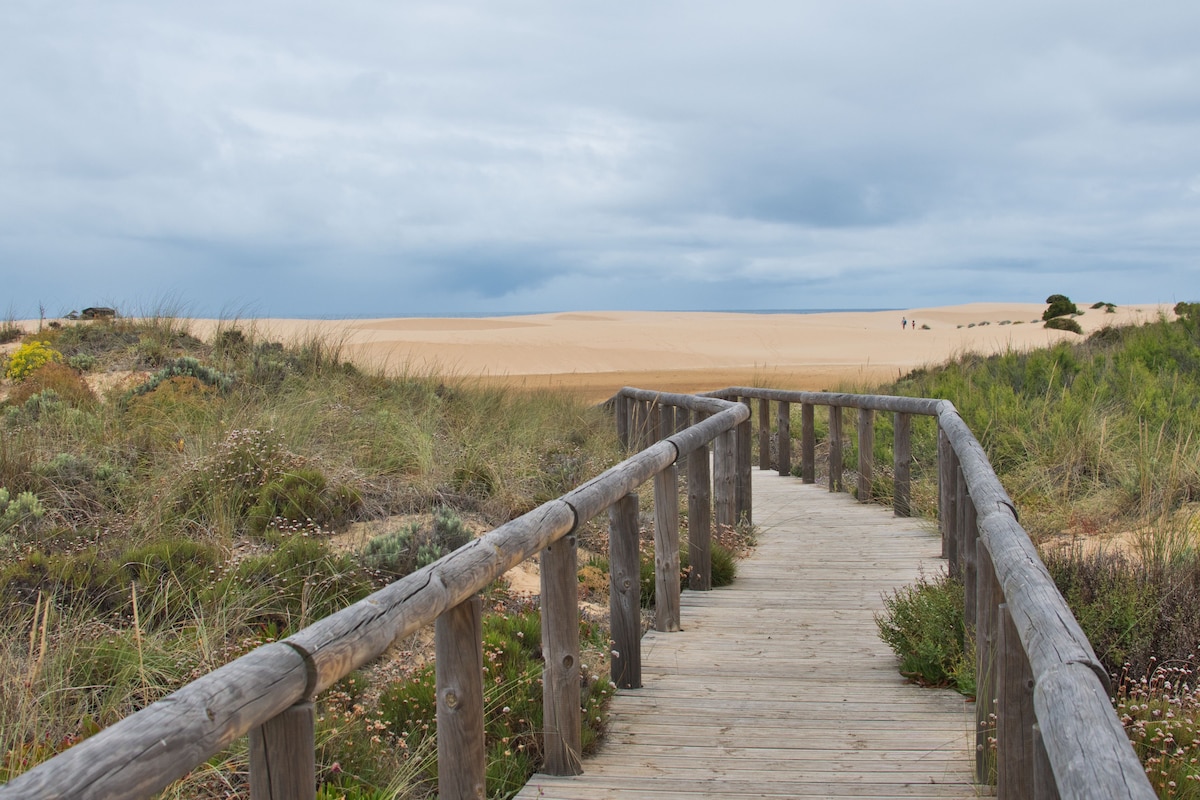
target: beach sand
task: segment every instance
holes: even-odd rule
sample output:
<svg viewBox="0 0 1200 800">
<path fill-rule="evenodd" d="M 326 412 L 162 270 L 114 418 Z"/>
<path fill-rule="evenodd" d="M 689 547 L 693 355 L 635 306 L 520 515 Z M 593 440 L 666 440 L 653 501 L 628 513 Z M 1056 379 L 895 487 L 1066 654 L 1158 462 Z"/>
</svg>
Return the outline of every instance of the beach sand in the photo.
<svg viewBox="0 0 1200 800">
<path fill-rule="evenodd" d="M 980 303 L 945 307 L 863 312 L 828 312 L 809 314 L 757 314 L 701 312 L 581 312 L 486 318 L 411 318 L 324 320 L 193 320 L 192 332 L 204 338 L 219 324 L 253 329 L 256 337 L 291 342 L 317 337 L 342 344 L 342 356 L 367 369 L 382 369 L 392 374 L 442 375 L 449 378 L 537 390 L 549 388 L 572 391 L 588 401 L 602 401 L 624 385 L 688 393 L 742 384 L 804 390 L 862 388 L 893 380 L 915 368 L 938 364 L 967 352 L 985 354 L 1045 346 L 1062 340 L 1079 341 L 1078 335 L 1042 328 L 1042 303 Z M 1079 305 L 1086 313 L 1077 319 L 1086 334 L 1106 326 L 1145 323 L 1163 313 L 1174 316 L 1168 305 L 1119 306 L 1114 314 Z"/>
</svg>

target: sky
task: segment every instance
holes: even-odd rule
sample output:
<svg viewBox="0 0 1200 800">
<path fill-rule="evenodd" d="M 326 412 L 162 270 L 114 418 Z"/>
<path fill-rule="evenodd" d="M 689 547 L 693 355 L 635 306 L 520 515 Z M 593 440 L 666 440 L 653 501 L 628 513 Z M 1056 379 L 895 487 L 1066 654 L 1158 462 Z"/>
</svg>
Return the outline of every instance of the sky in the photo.
<svg viewBox="0 0 1200 800">
<path fill-rule="evenodd" d="M 1200 300 L 1200 4 L 1193 0 L 1014 0 L 980 3 L 957 0 L 611 0 L 607 2 L 402 0 L 214 0 L 194 4 L 149 0 L 4 0 L 0 5 L 0 314 L 18 318 L 111 304 L 124 313 L 169 312 L 193 316 L 353 317 L 592 310 L 868 309 L 995 301 L 1043 302 L 1048 294 L 1127 304 Z"/>
</svg>

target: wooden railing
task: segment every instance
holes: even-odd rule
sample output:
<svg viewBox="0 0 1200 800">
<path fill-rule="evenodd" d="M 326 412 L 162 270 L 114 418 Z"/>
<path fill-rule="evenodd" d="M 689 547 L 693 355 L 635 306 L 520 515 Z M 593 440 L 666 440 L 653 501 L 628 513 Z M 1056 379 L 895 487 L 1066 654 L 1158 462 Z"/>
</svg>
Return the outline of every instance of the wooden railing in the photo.
<svg viewBox="0 0 1200 800">
<path fill-rule="evenodd" d="M 579 624 L 575 529 L 607 509 L 610 527 L 612 678 L 622 688 L 641 686 L 638 487 L 653 478 L 655 499 L 656 628 L 679 630 L 679 531 L 676 463 L 683 459 L 697 482 L 708 468 L 708 443 L 741 425 L 750 413 L 743 405 L 705 397 L 662 395 L 662 402 L 695 416 L 694 424 L 683 425 L 684 413 L 673 414 L 671 431 L 660 430 L 653 443 L 593 479 L 283 641 L 265 645 L 187 685 L 1 786 L 0 798 L 141 798 L 160 791 L 242 736 L 249 736 L 251 796 L 257 800 L 302 800 L 316 796 L 314 697 L 350 672 L 381 655 L 391 643 L 434 623 L 440 798 L 483 798 L 485 766 L 480 592 L 518 563 L 540 552 L 545 772 L 570 775 L 580 771 L 581 738 Z M 707 588 L 706 544 L 693 549 L 697 588 Z M 697 487 L 691 531 L 711 502 L 707 490 Z M 713 492 L 718 507 L 730 506 L 733 482 L 717 483 Z"/>
<path fill-rule="evenodd" d="M 314 697 L 339 679 L 382 654 L 391 643 L 431 623 L 435 625 L 439 793 L 442 798 L 485 797 L 480 591 L 524 559 L 541 553 L 545 772 L 558 775 L 580 772 L 579 656 L 575 529 L 607 509 L 609 518 L 612 680 L 623 689 L 641 686 L 637 487 L 653 479 L 656 581 L 655 629 L 679 630 L 679 473 L 687 470 L 690 589 L 710 588 L 710 529 L 751 521 L 752 406 L 758 405 L 760 468 L 768 469 L 773 438 L 779 474 L 791 473 L 791 405 L 800 404 L 801 479 L 812 484 L 816 473 L 815 407 L 829 411 L 829 490 L 843 490 L 843 408 L 858 410 L 858 499 L 866 501 L 873 476 L 874 413 L 894 413 L 893 497 L 896 515 L 911 514 L 911 417 L 934 416 L 938 424 L 939 510 L 944 555 L 966 586 L 968 621 L 975 631 L 979 680 L 977 765 L 979 781 L 988 779 L 990 711 L 994 703 L 998 790 L 1002 798 L 1150 798 L 1155 797 L 1108 699 L 1107 676 L 1033 548 L 979 444 L 949 402 L 931 399 L 779 391 L 738 387 L 699 397 L 623 389 L 614 399 L 618 435 L 635 454 L 597 477 L 279 643 L 266 645 L 204 676 L 0 787 L 0 798 L 138 798 L 158 792 L 243 735 L 250 735 L 250 793 L 256 800 L 315 797 Z M 776 402 L 774 437 L 769 403 Z"/>
<path fill-rule="evenodd" d="M 938 507 L 943 553 L 951 573 L 964 582 L 966 622 L 976 643 L 977 691 L 976 714 L 976 779 L 982 784 L 991 778 L 993 752 L 999 798 L 1156 798 L 1110 701 L 1109 677 L 1018 520 L 1017 510 L 1000 483 L 984 451 L 951 402 L 942 400 L 782 391 L 737 387 L 711 393 L 726 399 L 759 404 L 760 467 L 770 467 L 763 459 L 771 441 L 769 403 L 777 402 L 777 465 L 781 475 L 789 471 L 790 404 L 801 404 L 802 481 L 814 483 L 814 407 L 826 406 L 829 414 L 829 490 L 842 489 L 842 408 L 858 409 L 858 499 L 866 503 L 873 476 L 874 412 L 894 412 L 894 503 L 896 515 L 907 516 L 910 510 L 911 415 L 934 416 L 938 433 Z"/>
</svg>

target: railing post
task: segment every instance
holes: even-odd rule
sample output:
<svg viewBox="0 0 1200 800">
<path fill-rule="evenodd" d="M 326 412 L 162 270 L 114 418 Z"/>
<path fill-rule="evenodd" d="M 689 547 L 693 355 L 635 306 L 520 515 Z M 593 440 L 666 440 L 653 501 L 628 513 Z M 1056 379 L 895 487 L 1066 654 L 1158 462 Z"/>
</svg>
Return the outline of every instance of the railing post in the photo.
<svg viewBox="0 0 1200 800">
<path fill-rule="evenodd" d="M 736 433 L 731 429 L 720 434 L 714 440 L 714 513 L 716 525 L 721 528 L 733 529 L 737 523 L 735 488 L 736 458 Z"/>
<path fill-rule="evenodd" d="M 955 562 L 951 557 L 951 543 L 956 537 L 957 518 L 955 504 L 957 489 L 956 481 L 957 471 L 957 460 L 950 440 L 944 429 L 938 425 L 938 515 L 942 538 L 941 557 L 951 560 L 952 570 Z"/>
<path fill-rule="evenodd" d="M 976 690 L 976 783 L 987 784 L 992 780 L 994 761 L 990 740 L 995 736 L 996 684 L 998 642 L 999 606 L 1003 600 L 1002 593 L 986 543 L 981 538 L 977 542 L 977 586 L 975 628 Z"/>
<path fill-rule="evenodd" d="M 479 800 L 485 797 L 486 751 L 485 747 L 482 675 L 482 601 L 475 596 L 444 612 L 435 621 L 435 674 L 439 796 L 452 800 Z"/>
<path fill-rule="evenodd" d="M 1029 798 L 1032 794 L 1034 768 L 1033 727 L 1036 722 L 1033 700 L 1034 682 L 1029 662 L 1006 604 L 1001 604 L 999 612 L 997 731 L 997 797 L 1001 800 Z"/>
<path fill-rule="evenodd" d="M 675 409 L 673 434 L 682 432 L 692 425 L 692 413 L 689 409 L 682 407 L 676 407 Z M 689 474 L 688 460 L 685 459 L 677 465 L 681 479 L 686 479 Z"/>
<path fill-rule="evenodd" d="M 657 399 L 651 402 L 650 411 L 650 435 L 649 444 L 652 445 L 662 440 L 664 433 L 663 406 Z"/>
<path fill-rule="evenodd" d="M 736 523 L 748 525 L 752 523 L 751 471 L 752 461 L 752 423 L 748 418 L 737 426 L 736 433 L 737 460 L 735 486 L 736 508 L 735 513 Z M 742 398 L 743 403 L 749 409 L 752 405 L 751 398 Z"/>
<path fill-rule="evenodd" d="M 654 476 L 655 534 L 655 604 L 654 627 L 657 631 L 671 632 L 680 630 L 680 578 L 678 478 L 676 466 L 671 465 Z"/>
<path fill-rule="evenodd" d="M 809 403 L 801 403 L 801 479 L 804 484 L 815 484 L 815 419 L 814 406 Z"/>
<path fill-rule="evenodd" d="M 688 454 L 687 465 L 688 495 L 688 561 L 692 569 L 688 576 L 688 589 L 705 593 L 712 588 L 712 486 L 708 461 L 708 445 L 703 444 Z"/>
<path fill-rule="evenodd" d="M 1032 800 L 1060 800 L 1060 796 L 1051 764 L 1041 736 L 1040 726 L 1036 724 L 1033 727 L 1034 774 Z"/>
<path fill-rule="evenodd" d="M 911 517 L 911 479 L 912 445 L 911 434 L 912 414 L 897 412 L 894 416 L 893 470 L 894 474 L 893 489 L 893 501 L 894 515 L 898 517 Z"/>
<path fill-rule="evenodd" d="M 858 448 L 858 475 L 857 498 L 860 503 L 866 503 L 870 501 L 873 476 L 874 454 L 874 411 L 870 409 L 859 409 L 857 416 Z"/>
<path fill-rule="evenodd" d="M 790 403 L 781 400 L 777 405 L 776 433 L 777 445 L 777 463 L 779 476 L 788 476 L 791 472 L 791 445 L 790 422 Z"/>
<path fill-rule="evenodd" d="M 630 443 L 630 399 L 623 394 L 617 393 L 614 402 L 614 411 L 617 435 L 623 452 L 628 452 Z"/>
<path fill-rule="evenodd" d="M 611 664 L 611 678 L 618 688 L 641 688 L 641 657 L 640 582 L 638 499 L 636 493 L 629 493 L 609 507 L 610 608 Z"/>
<path fill-rule="evenodd" d="M 541 554 L 541 583 L 542 645 L 544 660 L 543 687 L 544 728 L 544 773 L 555 775 L 572 775 L 581 773 L 581 707 L 577 556 L 576 536 L 568 534 L 544 549 Z"/>
<path fill-rule="evenodd" d="M 250 797 L 254 800 L 314 800 L 316 793 L 315 739 L 315 715 L 313 702 L 302 700 L 249 733 L 249 759 Z"/>
<path fill-rule="evenodd" d="M 758 421 L 759 469 L 765 472 L 771 468 L 770 442 L 771 442 L 769 409 L 770 401 L 766 398 L 758 398 Z"/>
<path fill-rule="evenodd" d="M 977 511 L 964 475 L 960 469 L 958 478 L 960 486 L 958 506 L 959 526 L 961 540 L 959 549 L 960 563 L 964 588 L 964 617 L 969 627 L 973 629 L 975 623 L 977 610 L 977 544 L 979 540 L 977 518 Z"/>
<path fill-rule="evenodd" d="M 829 471 L 828 486 L 830 492 L 844 491 L 842 441 L 842 424 L 843 416 L 841 407 L 832 405 L 829 408 Z"/>
</svg>

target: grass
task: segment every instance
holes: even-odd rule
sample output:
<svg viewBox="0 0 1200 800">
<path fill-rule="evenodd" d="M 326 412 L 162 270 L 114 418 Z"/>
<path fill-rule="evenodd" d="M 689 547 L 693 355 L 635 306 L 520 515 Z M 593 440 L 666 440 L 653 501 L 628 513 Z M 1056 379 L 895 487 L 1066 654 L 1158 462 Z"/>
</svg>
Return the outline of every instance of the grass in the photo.
<svg viewBox="0 0 1200 800">
<path fill-rule="evenodd" d="M 64 358 L 3 387 L 8 397 L 0 405 L 0 489 L 4 489 L 0 540 L 9 556 L 0 566 L 0 779 L 9 778 L 216 667 L 359 599 L 401 570 L 431 560 L 468 534 L 451 520 L 470 520 L 473 529 L 491 528 L 562 493 L 620 458 L 610 417 L 560 394 L 518 392 L 411 374 L 392 377 L 362 371 L 345 362 L 340 341 L 310 338 L 285 343 L 259 339 L 251 328 L 229 320 L 207 341 L 190 334 L 188 322 L 165 313 L 51 327 L 37 335 Z M 422 681 L 424 648 L 416 645 L 348 679 L 319 699 L 321 797 L 421 797 L 429 795 L 430 745 L 381 711 L 386 686 L 397 692 Z M 164 796 L 213 797 L 245 796 L 246 748 L 241 742 L 192 774 Z M 537 765 L 538 749 L 528 744 L 534 713 L 521 711 L 521 732 L 495 729 L 492 770 L 497 786 L 515 786 Z M 380 565 L 364 564 L 367 537 L 340 536 L 350 525 L 371 520 L 408 536 Z M 515 695 L 532 689 L 541 670 L 531 650 L 521 668 L 497 685 L 508 707 L 517 708 Z M 526 624 L 531 612 L 494 591 L 488 630 Z M 606 674 L 601 646 L 589 661 L 589 720 L 599 715 L 607 684 L 590 676 Z M 607 638 L 590 620 L 583 630 L 587 640 Z"/>
<path fill-rule="evenodd" d="M 919 370 L 880 392 L 950 398 L 977 435 L 1005 487 L 1020 509 L 1022 524 L 1041 547 L 1043 560 L 1114 682 L 1114 705 L 1160 797 L 1200 797 L 1200 705 L 1194 679 L 1200 635 L 1200 513 L 1200 443 L 1194 434 L 1200 421 L 1200 306 L 1182 304 L 1177 319 L 1162 318 L 1142 326 L 1100 330 L 1082 343 L 987 357 L 965 354 L 943 367 Z M 961 616 L 936 580 L 901 589 L 886 601 L 887 611 L 880 619 L 881 634 L 898 651 L 905 672 L 924 683 L 953 685 Z M 930 456 L 934 443 L 927 434 L 913 441 L 918 460 Z M 1125 545 L 1095 545 L 1116 534 Z"/>
</svg>

